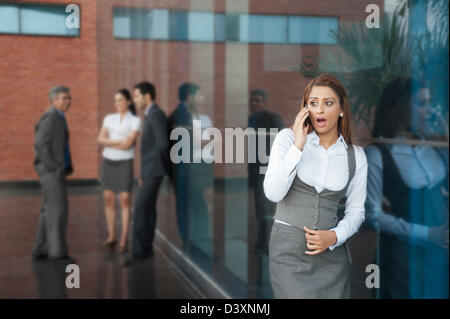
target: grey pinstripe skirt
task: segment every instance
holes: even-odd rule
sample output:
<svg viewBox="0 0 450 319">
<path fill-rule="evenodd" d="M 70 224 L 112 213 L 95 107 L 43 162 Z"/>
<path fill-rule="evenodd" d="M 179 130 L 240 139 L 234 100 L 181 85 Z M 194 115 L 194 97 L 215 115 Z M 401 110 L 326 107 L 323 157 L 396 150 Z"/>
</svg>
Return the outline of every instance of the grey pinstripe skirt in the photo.
<svg viewBox="0 0 450 319">
<path fill-rule="evenodd" d="M 316 255 L 309 255 L 304 253 L 307 249 L 306 243 L 305 231 L 297 227 L 282 224 L 275 222 L 272 229 L 269 247 L 270 265 L 270 275 L 274 296 L 275 298 L 292 299 L 325 299 L 350 298 L 350 257 L 345 245 L 335 247 L 333 251 L 328 249 L 321 253 Z"/>
<path fill-rule="evenodd" d="M 103 158 L 101 169 L 101 183 L 102 189 L 107 190 L 113 190 L 117 192 L 131 192 L 132 188 L 133 180 L 133 159 L 125 160 L 111 160 Z"/>
</svg>

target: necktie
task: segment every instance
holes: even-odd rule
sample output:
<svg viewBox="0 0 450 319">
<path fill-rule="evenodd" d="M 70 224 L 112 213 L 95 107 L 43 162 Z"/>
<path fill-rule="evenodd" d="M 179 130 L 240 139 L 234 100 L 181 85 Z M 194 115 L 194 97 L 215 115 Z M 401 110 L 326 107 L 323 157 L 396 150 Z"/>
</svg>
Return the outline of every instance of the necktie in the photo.
<svg viewBox="0 0 450 319">
<path fill-rule="evenodd" d="M 69 143 L 68 139 L 65 140 L 64 157 L 65 167 L 66 169 L 70 167 L 71 158 L 70 154 L 70 150 Z M 65 116 L 63 116 L 64 125 L 65 127 L 65 131 L 68 132 L 68 128 Z"/>
</svg>

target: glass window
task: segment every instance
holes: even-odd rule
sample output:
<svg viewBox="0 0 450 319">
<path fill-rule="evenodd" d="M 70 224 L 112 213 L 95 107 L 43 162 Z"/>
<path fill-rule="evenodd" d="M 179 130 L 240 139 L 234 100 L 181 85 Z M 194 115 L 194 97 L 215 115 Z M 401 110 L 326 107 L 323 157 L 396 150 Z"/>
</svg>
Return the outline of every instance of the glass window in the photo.
<svg viewBox="0 0 450 319">
<path fill-rule="evenodd" d="M 223 14 L 216 14 L 215 17 L 215 41 L 220 42 L 226 41 L 225 40 L 225 15 Z"/>
<path fill-rule="evenodd" d="M 214 13 L 210 12 L 189 12 L 188 19 L 188 39 L 191 41 L 214 41 Z"/>
<path fill-rule="evenodd" d="M 188 31 L 187 33 L 188 23 L 187 12 L 185 11 L 170 11 L 169 20 L 170 30 L 169 28 L 170 39 L 173 40 L 187 40 L 188 38 Z"/>
<path fill-rule="evenodd" d="M 287 43 L 287 17 L 285 16 L 254 15 L 249 15 L 248 26 L 248 42 L 255 43 Z"/>
<path fill-rule="evenodd" d="M 131 36 L 130 27 L 130 12 L 129 14 L 130 9 L 126 8 L 114 8 L 113 15 L 113 31 L 114 37 L 121 38 L 128 38 Z"/>
<path fill-rule="evenodd" d="M 169 10 L 156 9 L 152 11 L 152 20 L 151 24 L 152 32 L 152 38 L 155 39 L 168 39 L 169 37 Z"/>
<path fill-rule="evenodd" d="M 249 15 L 247 14 L 243 14 L 239 16 L 239 41 L 244 43 L 248 42 L 249 38 Z"/>
<path fill-rule="evenodd" d="M 138 9 L 134 9 L 130 11 L 130 20 L 131 24 L 130 29 L 130 35 L 132 38 L 143 39 L 151 39 L 151 11 L 149 10 Z"/>
<path fill-rule="evenodd" d="M 0 32 L 3 33 L 18 33 L 19 31 L 19 11 L 17 6 L 11 5 L 0 4 Z"/>
<path fill-rule="evenodd" d="M 289 19 L 289 43 L 302 44 L 336 44 L 335 39 L 330 34 L 330 30 L 337 31 L 338 25 L 338 19 L 334 17 L 291 17 Z"/>
<path fill-rule="evenodd" d="M 26 34 L 46 35 L 77 36 L 79 33 L 79 29 L 73 28 L 67 28 L 65 23 L 68 15 L 65 11 L 65 6 L 33 5 L 20 6 L 20 27 L 21 33 Z"/>
<path fill-rule="evenodd" d="M 237 14 L 227 14 L 226 17 L 225 22 L 226 40 L 233 41 L 237 41 L 239 40 L 240 24 L 240 16 Z"/>
</svg>

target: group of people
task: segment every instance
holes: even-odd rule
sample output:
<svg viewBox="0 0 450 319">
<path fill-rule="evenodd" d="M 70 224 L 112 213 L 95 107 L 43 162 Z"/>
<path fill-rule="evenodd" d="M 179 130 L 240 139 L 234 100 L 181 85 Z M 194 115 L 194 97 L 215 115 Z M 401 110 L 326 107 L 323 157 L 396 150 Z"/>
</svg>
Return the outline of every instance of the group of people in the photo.
<svg viewBox="0 0 450 319">
<path fill-rule="evenodd" d="M 127 89 L 117 91 L 114 98 L 116 112 L 105 117 L 98 138 L 98 143 L 103 146 L 100 180 L 105 204 L 105 213 L 108 235 L 102 246 L 113 250 L 117 244 L 115 226 L 116 213 L 115 208 L 116 194 L 119 196 L 122 218 L 122 232 L 119 243 L 119 253 L 128 252 L 128 241 L 132 207 L 131 202 L 134 174 L 133 163 L 137 138 L 141 133 L 141 172 L 139 180 L 140 188 L 134 205 L 131 254 L 125 260 L 125 265 L 129 265 L 145 260 L 154 255 L 153 246 L 156 223 L 156 203 L 160 186 L 165 175 L 169 175 L 174 184 L 177 197 L 177 211 L 181 236 L 186 237 L 186 202 L 184 194 L 180 189 L 185 187 L 187 178 L 197 178 L 195 193 L 203 194 L 203 190 L 209 189 L 208 194 L 212 193 L 212 165 L 202 165 L 193 173 L 187 174 L 187 170 L 181 165 L 171 165 L 169 158 L 169 135 L 172 128 L 178 126 L 186 126 L 192 130 L 192 119 L 199 119 L 204 126 L 213 125 L 208 117 L 199 113 L 195 105 L 202 97 L 199 86 L 187 82 L 179 88 L 180 103 L 169 119 L 156 103 L 156 91 L 154 85 L 149 82 L 142 82 L 134 85 L 133 97 Z M 47 259 L 58 262 L 75 263 L 74 259 L 69 256 L 66 238 L 68 207 L 66 187 L 66 176 L 73 172 L 69 143 L 69 132 L 65 116 L 71 105 L 70 89 L 61 85 L 50 89 L 49 96 L 51 106 L 41 117 L 35 128 L 35 156 L 34 165 L 42 187 L 43 199 L 35 245 L 32 255 L 34 260 Z M 136 113 L 137 109 L 144 114 L 144 124 Z M 205 200 L 196 200 L 199 205 Z"/>
<path fill-rule="evenodd" d="M 381 285 L 381 298 L 407 298 L 448 297 L 448 160 L 448 156 L 430 146 L 375 142 L 366 148 L 354 144 L 353 121 L 349 98 L 343 84 L 334 76 L 323 73 L 309 82 L 304 91 L 298 114 L 290 127 L 286 128 L 280 116 L 266 109 L 267 94 L 261 90 L 251 90 L 249 128 L 280 129 L 271 148 L 266 174 L 260 170 L 267 165 L 259 159 L 248 166 L 250 184 L 254 189 L 258 231 L 257 248 L 269 253 L 271 283 L 275 298 L 350 298 L 350 265 L 352 261 L 347 241 L 363 224 L 376 229 L 380 234 L 376 264 L 380 265 Z M 163 175 L 169 175 L 175 190 L 179 233 L 183 239 L 210 237 L 211 225 L 201 226 L 200 220 L 211 220 L 210 199 L 213 179 L 212 164 L 193 161 L 196 150 L 190 151 L 190 163 L 170 163 L 169 148 L 178 141 L 169 139 L 170 131 L 177 127 L 183 127 L 193 133 L 193 120 L 200 120 L 202 131 L 212 126 L 211 119 L 199 112 L 197 106 L 203 98 L 198 85 L 186 83 L 179 87 L 179 105 L 168 118 L 155 102 L 157 92 L 150 82 L 142 82 L 134 86 L 133 98 L 127 89 L 119 90 L 115 96 L 116 113 L 105 117 L 97 142 L 104 146 L 101 177 L 109 236 L 103 245 L 112 249 L 116 245 L 115 224 L 115 197 L 118 192 L 122 209 L 122 233 L 119 244 L 119 252 L 126 252 L 131 210 L 134 146 L 141 133 L 141 166 L 140 187 L 134 208 L 131 255 L 126 264 L 132 264 L 152 256 L 156 221 L 156 202 Z M 33 257 L 60 260 L 69 260 L 65 235 L 67 224 L 67 197 L 64 177 L 73 171 L 65 113 L 71 104 L 70 90 L 64 87 L 55 87 L 50 92 L 51 107 L 41 118 L 36 126 L 35 157 L 34 164 L 42 185 L 43 201 Z M 426 106 L 430 91 L 418 81 L 404 76 L 391 82 L 383 91 L 375 121 L 374 139 L 424 139 L 424 129 L 413 125 L 422 122 L 429 112 Z M 338 218 L 339 204 L 345 202 L 344 218 Z M 136 108 L 144 113 L 144 124 L 136 114 Z M 414 122 L 412 113 L 424 117 Z M 193 214 L 202 218 L 192 218 Z"/>
</svg>

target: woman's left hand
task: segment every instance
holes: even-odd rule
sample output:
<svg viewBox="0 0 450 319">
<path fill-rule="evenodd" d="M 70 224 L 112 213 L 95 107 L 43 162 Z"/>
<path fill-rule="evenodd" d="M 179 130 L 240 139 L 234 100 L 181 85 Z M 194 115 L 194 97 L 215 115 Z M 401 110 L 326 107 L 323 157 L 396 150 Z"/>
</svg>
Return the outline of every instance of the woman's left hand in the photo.
<svg viewBox="0 0 450 319">
<path fill-rule="evenodd" d="M 310 250 L 305 251 L 306 254 L 311 255 L 315 255 L 320 253 L 324 251 L 337 242 L 337 238 L 334 231 L 326 230 L 316 230 L 310 229 L 304 225 L 304 229 L 306 232 L 305 237 L 307 241 L 307 248 Z"/>
</svg>

